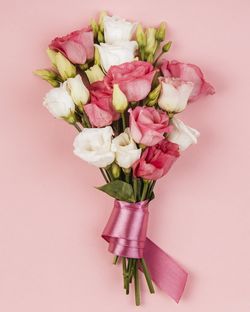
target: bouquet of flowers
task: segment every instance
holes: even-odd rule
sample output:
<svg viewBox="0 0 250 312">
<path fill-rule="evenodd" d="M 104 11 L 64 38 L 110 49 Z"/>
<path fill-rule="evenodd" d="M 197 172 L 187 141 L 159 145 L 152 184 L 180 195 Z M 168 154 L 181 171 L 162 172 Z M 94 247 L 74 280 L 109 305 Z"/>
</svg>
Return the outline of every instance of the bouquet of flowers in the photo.
<svg viewBox="0 0 250 312">
<path fill-rule="evenodd" d="M 141 24 L 130 22 L 115 16 L 110 16 L 103 11 L 97 21 L 92 19 L 89 26 L 65 36 L 56 38 L 50 43 L 47 53 L 52 65 L 51 69 L 36 70 L 35 73 L 54 87 L 46 94 L 43 104 L 55 118 L 62 119 L 76 128 L 79 132 L 74 141 L 74 154 L 100 169 L 106 184 L 97 188 L 114 198 L 114 207 L 102 236 L 109 244 L 109 251 L 114 254 L 114 264 L 122 263 L 124 289 L 128 295 L 132 284 L 134 284 L 136 306 L 140 304 L 139 271 L 144 274 L 150 293 L 155 293 L 152 281 L 178 302 L 186 284 L 187 274 L 172 258 L 146 237 L 148 217 L 148 204 L 154 197 L 154 188 L 156 181 L 165 175 L 182 152 L 192 144 L 197 143 L 199 132 L 183 123 L 176 115 L 182 112 L 188 104 L 196 100 L 203 94 L 214 94 L 214 88 L 205 80 L 202 72 L 196 65 L 167 60 L 166 56 L 171 46 L 171 41 L 165 41 L 166 26 L 163 22 L 157 27 L 144 28 Z"/>
</svg>

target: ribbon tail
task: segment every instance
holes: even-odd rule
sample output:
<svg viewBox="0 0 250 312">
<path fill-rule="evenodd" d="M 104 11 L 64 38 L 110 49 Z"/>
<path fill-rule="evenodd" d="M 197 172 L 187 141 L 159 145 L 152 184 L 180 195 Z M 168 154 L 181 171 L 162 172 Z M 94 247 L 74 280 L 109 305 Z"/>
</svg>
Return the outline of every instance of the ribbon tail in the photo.
<svg viewBox="0 0 250 312">
<path fill-rule="evenodd" d="M 154 243 L 149 239 L 147 238 L 145 243 L 144 254 L 144 258 L 146 262 L 150 272 L 152 279 L 158 287 L 164 291 L 178 303 L 181 297 L 185 287 L 188 275 L 175 261 L 160 248 Z"/>
</svg>

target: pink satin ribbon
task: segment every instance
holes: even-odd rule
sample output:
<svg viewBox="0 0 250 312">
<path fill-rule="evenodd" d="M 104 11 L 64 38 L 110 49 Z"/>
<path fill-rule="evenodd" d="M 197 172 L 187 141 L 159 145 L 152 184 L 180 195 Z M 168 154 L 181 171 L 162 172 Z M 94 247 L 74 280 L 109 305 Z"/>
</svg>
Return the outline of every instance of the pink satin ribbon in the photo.
<svg viewBox="0 0 250 312">
<path fill-rule="evenodd" d="M 109 251 L 114 254 L 122 257 L 135 258 L 144 258 L 148 266 L 152 279 L 158 287 L 164 291 L 178 303 L 181 297 L 185 287 L 188 275 L 174 260 L 155 244 L 151 240 L 146 237 L 148 220 L 148 201 L 144 201 L 135 203 L 131 203 L 115 200 L 113 210 L 106 226 L 103 232 L 102 237 L 109 242 Z"/>
</svg>

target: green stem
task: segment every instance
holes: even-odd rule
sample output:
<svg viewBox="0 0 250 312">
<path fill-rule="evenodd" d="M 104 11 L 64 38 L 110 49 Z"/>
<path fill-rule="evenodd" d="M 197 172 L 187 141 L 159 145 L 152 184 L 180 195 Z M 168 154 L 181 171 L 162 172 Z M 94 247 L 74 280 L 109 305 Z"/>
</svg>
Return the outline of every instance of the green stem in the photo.
<svg viewBox="0 0 250 312">
<path fill-rule="evenodd" d="M 141 193 L 142 183 L 143 183 L 141 178 L 137 178 L 137 197 L 139 201 L 141 197 Z"/>
<path fill-rule="evenodd" d="M 137 195 L 138 187 L 137 178 L 134 177 L 133 180 L 133 186 L 135 199 L 137 202 Z"/>
<path fill-rule="evenodd" d="M 121 113 L 122 120 L 123 132 L 126 128 L 126 122 L 125 113 Z"/>
<path fill-rule="evenodd" d="M 111 167 L 106 167 L 105 170 L 108 177 L 109 181 L 113 181 L 114 179 L 114 178 L 111 171 Z"/>
<path fill-rule="evenodd" d="M 140 260 L 142 266 L 146 281 L 147 281 L 148 286 L 150 293 L 155 293 L 151 277 L 145 261 L 143 258 L 141 259 Z"/>
<path fill-rule="evenodd" d="M 83 108 L 83 117 L 84 121 L 86 124 L 87 128 L 91 128 L 92 127 L 89 121 L 89 119 L 85 111 L 84 110 Z"/>
<path fill-rule="evenodd" d="M 114 256 L 113 263 L 115 266 L 118 262 L 119 258 L 119 256 Z"/>
<path fill-rule="evenodd" d="M 156 64 L 160 58 L 165 52 L 161 52 L 155 60 L 153 64 L 156 65 Z"/>
<path fill-rule="evenodd" d="M 75 128 L 76 128 L 78 132 L 82 132 L 82 130 L 78 124 L 76 123 L 73 124 Z"/>
<path fill-rule="evenodd" d="M 125 181 L 128 183 L 130 183 L 130 177 L 129 173 L 125 173 Z"/>
<path fill-rule="evenodd" d="M 130 284 L 132 282 L 132 278 L 134 274 L 135 267 L 136 259 L 131 259 L 131 265 L 128 278 Z"/>
<path fill-rule="evenodd" d="M 133 259 L 132 258 L 128 258 L 128 281 L 131 273 L 131 272 L 133 264 Z"/>
<path fill-rule="evenodd" d="M 149 192 L 148 191 L 149 195 L 149 197 L 150 199 L 153 194 L 154 187 L 156 183 L 156 180 L 155 180 L 150 183 Z"/>
<path fill-rule="evenodd" d="M 149 182 L 148 181 L 144 181 L 143 192 L 142 191 L 141 201 L 144 201 L 146 199 L 148 187 L 149 186 Z"/>
<path fill-rule="evenodd" d="M 127 261 L 128 259 L 128 263 L 126 271 L 126 293 L 128 296 L 129 292 L 130 284 L 129 279 L 129 275 L 131 268 L 131 263 L 132 259 L 128 258 Z"/>
<path fill-rule="evenodd" d="M 115 136 L 118 136 L 119 134 L 119 120 L 117 120 L 113 122 L 113 126 L 115 134 Z"/>
<path fill-rule="evenodd" d="M 82 113 L 76 106 L 75 114 L 77 115 L 80 120 L 82 120 Z"/>
<path fill-rule="evenodd" d="M 135 270 L 134 274 L 135 286 L 135 298 L 136 306 L 139 306 L 140 304 L 140 290 L 139 281 L 138 266 L 138 259 L 136 259 Z"/>
<path fill-rule="evenodd" d="M 100 168 L 99 168 L 101 172 L 101 173 L 103 176 L 107 184 L 108 182 L 109 184 L 109 180 L 106 175 L 105 170 L 106 169 Z"/>
<path fill-rule="evenodd" d="M 127 282 L 127 278 L 126 265 L 126 259 L 124 256 L 122 259 L 123 274 L 124 285 L 124 289 L 126 289 Z"/>
<path fill-rule="evenodd" d="M 125 181 L 128 183 L 130 183 L 130 180 L 131 168 L 125 169 L 127 168 L 124 168 L 122 169 L 125 177 Z"/>
</svg>

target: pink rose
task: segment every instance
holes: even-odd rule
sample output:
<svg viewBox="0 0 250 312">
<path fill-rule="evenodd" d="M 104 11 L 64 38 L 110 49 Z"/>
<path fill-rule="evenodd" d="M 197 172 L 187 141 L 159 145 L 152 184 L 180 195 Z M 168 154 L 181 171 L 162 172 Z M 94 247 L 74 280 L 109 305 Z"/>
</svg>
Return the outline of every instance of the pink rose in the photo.
<svg viewBox="0 0 250 312">
<path fill-rule="evenodd" d="M 84 64 L 88 59 L 92 59 L 94 55 L 94 39 L 92 30 L 89 27 L 84 29 L 75 31 L 67 35 L 62 37 L 58 37 L 53 40 L 49 46 L 53 50 L 58 51 L 65 55 L 73 64 Z"/>
<path fill-rule="evenodd" d="M 114 109 L 112 103 L 112 89 L 106 86 L 103 81 L 98 81 L 91 84 L 90 87 L 90 91 L 91 99 L 90 103 L 85 105 L 84 109 L 92 125 L 96 127 L 103 127 L 112 124 L 113 121 L 119 119 L 119 115 Z"/>
<path fill-rule="evenodd" d="M 144 107 L 138 106 L 134 109 L 129 109 L 130 117 L 129 121 L 130 125 L 131 135 L 135 142 L 148 146 L 152 146 L 160 142 L 164 138 L 163 134 L 171 131 L 171 126 L 169 126 L 169 119 L 166 113 L 160 110 L 158 110 L 152 107 Z"/>
<path fill-rule="evenodd" d="M 136 177 L 140 177 L 147 180 L 156 180 L 162 177 L 167 173 L 174 162 L 179 156 L 179 146 L 176 144 L 168 141 L 165 139 L 159 143 L 155 146 L 149 147 L 144 151 L 140 159 L 134 163 L 133 168 L 133 175 Z"/>
<path fill-rule="evenodd" d="M 172 77 L 179 78 L 183 80 L 188 82 L 192 82 L 194 85 L 189 101 L 193 101 L 197 99 L 201 94 L 207 95 L 208 94 L 212 94 L 216 93 L 214 87 L 207 82 L 205 81 L 204 76 L 202 72 L 198 66 L 191 64 L 182 63 L 177 61 L 173 61 L 169 62 L 166 59 L 161 66 L 161 70 L 165 78 L 166 77 Z"/>
<path fill-rule="evenodd" d="M 129 62 L 119 65 L 115 66 L 111 66 L 105 78 L 105 82 L 112 87 L 114 84 L 118 84 L 120 88 L 125 94 L 129 102 L 139 101 L 145 98 L 151 90 L 151 86 L 155 71 L 153 67 L 150 63 L 141 61 L 132 61 L 134 62 Z"/>
</svg>

